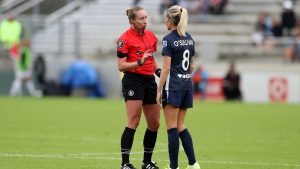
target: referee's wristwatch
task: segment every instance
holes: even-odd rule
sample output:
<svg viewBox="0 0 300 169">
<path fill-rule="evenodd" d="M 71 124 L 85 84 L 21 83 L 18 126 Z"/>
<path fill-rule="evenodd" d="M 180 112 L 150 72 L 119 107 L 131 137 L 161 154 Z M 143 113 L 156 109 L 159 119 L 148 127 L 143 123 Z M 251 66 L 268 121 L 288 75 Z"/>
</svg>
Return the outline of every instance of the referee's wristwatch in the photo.
<svg viewBox="0 0 300 169">
<path fill-rule="evenodd" d="M 141 60 L 138 60 L 137 63 L 140 67 L 141 66 L 143 65 Z"/>
</svg>

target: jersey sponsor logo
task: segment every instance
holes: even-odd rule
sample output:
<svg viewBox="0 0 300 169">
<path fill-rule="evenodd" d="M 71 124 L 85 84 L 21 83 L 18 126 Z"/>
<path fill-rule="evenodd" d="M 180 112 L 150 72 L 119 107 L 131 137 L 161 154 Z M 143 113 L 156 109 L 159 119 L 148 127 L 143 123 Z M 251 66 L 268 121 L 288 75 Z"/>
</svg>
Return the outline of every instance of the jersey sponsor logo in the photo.
<svg viewBox="0 0 300 169">
<path fill-rule="evenodd" d="M 134 95 L 134 91 L 133 90 L 129 90 L 128 93 L 129 96 L 133 96 Z"/>
<path fill-rule="evenodd" d="M 124 43 L 123 39 L 122 41 L 121 39 L 118 43 L 118 47 L 119 49 L 123 47 Z"/>
<path fill-rule="evenodd" d="M 177 47 L 178 46 L 185 46 L 194 45 L 194 44 L 193 40 L 177 40 L 179 41 L 174 41 L 174 45 Z"/>
<path fill-rule="evenodd" d="M 165 40 L 163 40 L 163 47 L 167 47 L 167 41 Z"/>
<path fill-rule="evenodd" d="M 178 74 L 178 77 L 182 79 L 187 79 L 191 78 L 192 75 L 190 74 Z"/>
</svg>

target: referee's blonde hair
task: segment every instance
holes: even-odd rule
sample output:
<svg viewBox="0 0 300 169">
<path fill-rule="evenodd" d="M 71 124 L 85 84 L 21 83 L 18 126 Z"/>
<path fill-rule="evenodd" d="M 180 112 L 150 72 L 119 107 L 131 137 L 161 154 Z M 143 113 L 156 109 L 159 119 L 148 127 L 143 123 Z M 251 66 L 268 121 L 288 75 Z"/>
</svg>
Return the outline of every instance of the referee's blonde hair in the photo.
<svg viewBox="0 0 300 169">
<path fill-rule="evenodd" d="M 175 5 L 166 10 L 166 17 L 171 20 L 173 24 L 177 27 L 177 31 L 180 36 L 185 36 L 186 32 L 186 30 L 188 19 L 188 13 L 186 8 L 182 8 L 181 6 Z"/>
<path fill-rule="evenodd" d="M 131 19 L 133 19 L 133 21 L 136 17 L 136 13 L 141 10 L 144 10 L 144 8 L 137 6 L 126 10 L 126 14 L 128 17 L 129 23 L 131 24 L 130 18 Z"/>
</svg>

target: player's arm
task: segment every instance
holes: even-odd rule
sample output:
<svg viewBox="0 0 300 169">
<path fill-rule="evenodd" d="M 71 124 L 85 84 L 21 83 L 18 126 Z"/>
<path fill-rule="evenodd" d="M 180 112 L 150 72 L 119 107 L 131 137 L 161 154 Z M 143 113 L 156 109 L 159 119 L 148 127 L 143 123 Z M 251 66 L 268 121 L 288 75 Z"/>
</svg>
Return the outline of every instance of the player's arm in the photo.
<svg viewBox="0 0 300 169">
<path fill-rule="evenodd" d="M 164 56 L 162 69 L 161 70 L 161 74 L 157 90 L 160 92 L 162 91 L 163 87 L 163 86 L 165 83 L 170 72 L 171 66 L 171 57 L 167 56 Z"/>
<path fill-rule="evenodd" d="M 160 78 L 157 90 L 157 99 L 156 97 L 157 103 L 161 103 L 161 94 L 163 87 L 163 86 L 165 83 L 170 72 L 171 66 L 171 57 L 167 56 L 164 56 L 162 69 L 161 70 Z"/>
<path fill-rule="evenodd" d="M 192 57 L 190 65 L 190 73 L 192 74 L 194 70 L 195 66 L 194 61 L 194 57 Z"/>
</svg>

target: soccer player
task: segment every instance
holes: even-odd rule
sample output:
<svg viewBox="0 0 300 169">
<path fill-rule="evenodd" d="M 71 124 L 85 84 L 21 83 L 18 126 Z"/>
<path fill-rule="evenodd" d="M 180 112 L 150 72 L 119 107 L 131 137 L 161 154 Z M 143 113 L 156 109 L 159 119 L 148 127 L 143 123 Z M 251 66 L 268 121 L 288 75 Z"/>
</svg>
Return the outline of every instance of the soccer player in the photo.
<svg viewBox="0 0 300 169">
<path fill-rule="evenodd" d="M 188 108 L 192 108 L 193 104 L 193 92 L 191 76 L 194 66 L 193 57 L 195 53 L 195 43 L 191 36 L 186 31 L 188 15 L 187 10 L 179 6 L 173 6 L 166 10 L 165 24 L 170 33 L 163 38 L 163 46 L 162 55 L 164 56 L 160 79 L 157 91 L 157 101 L 162 103 L 167 128 L 168 138 L 168 144 L 170 164 L 170 168 L 174 169 L 178 168 L 179 138 L 180 138 L 189 162 L 188 169 L 200 169 L 199 165 L 196 161 L 194 151 L 191 135 L 185 126 L 184 121 Z"/>
<path fill-rule="evenodd" d="M 142 7 L 134 7 L 126 11 L 131 27 L 121 35 L 117 42 L 117 47 L 118 67 L 119 71 L 125 72 L 122 81 L 122 90 L 125 101 L 127 116 L 127 124 L 121 138 L 121 148 L 122 160 L 121 169 L 136 169 L 130 162 L 129 157 L 133 142 L 135 132 L 137 128 L 143 111 L 147 122 L 147 128 L 144 137 L 143 146 L 144 144 L 144 157 L 142 165 L 142 169 L 158 169 L 155 162 L 151 160 L 157 137 L 157 131 L 159 127 L 160 112 L 160 108 L 156 101 L 157 83 L 156 85 L 154 73 L 158 74 L 159 76 L 160 70 L 152 54 L 157 50 L 157 38 L 152 31 L 146 30 L 147 22 L 147 13 Z"/>
<path fill-rule="evenodd" d="M 11 96 L 22 96 L 23 92 L 22 89 L 22 85 L 25 81 L 29 92 L 32 96 L 38 97 L 42 97 L 42 92 L 36 89 L 35 90 L 34 84 L 32 80 L 31 65 L 31 53 L 30 44 L 29 40 L 25 39 L 24 38 L 21 42 L 20 47 L 20 51 L 16 52 L 19 56 L 16 58 L 15 65 L 14 65 L 16 70 L 15 73 L 15 78 L 11 86 L 10 93 Z"/>
</svg>

